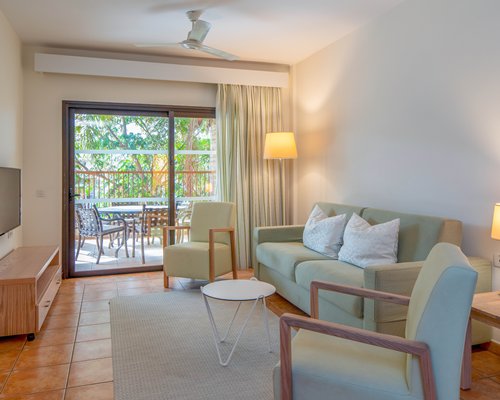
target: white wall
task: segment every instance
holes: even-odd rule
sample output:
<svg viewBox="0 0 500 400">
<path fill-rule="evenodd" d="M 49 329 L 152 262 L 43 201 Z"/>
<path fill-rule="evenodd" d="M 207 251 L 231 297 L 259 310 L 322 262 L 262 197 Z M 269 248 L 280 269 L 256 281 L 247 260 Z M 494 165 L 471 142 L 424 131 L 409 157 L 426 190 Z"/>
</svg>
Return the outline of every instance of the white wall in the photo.
<svg viewBox="0 0 500 400">
<path fill-rule="evenodd" d="M 304 222 L 314 201 L 323 200 L 461 219 L 464 224 L 464 253 L 491 259 L 493 252 L 500 252 L 500 243 L 489 238 L 494 203 L 500 201 L 500 2 L 496 0 L 407 0 L 392 11 L 293 67 L 295 102 L 295 127 L 298 134 L 299 157 L 296 167 L 296 222 Z M 493 287 L 500 290 L 500 268 L 493 268 Z M 498 330 L 494 339 L 500 339 Z"/>
<path fill-rule="evenodd" d="M 333 44 L 293 67 L 296 100 L 295 113 L 299 152 L 296 168 L 296 222 L 304 222 L 314 201 L 323 200 L 461 219 L 464 224 L 463 248 L 466 254 L 490 258 L 493 252 L 500 252 L 500 243 L 491 239 L 489 234 L 494 202 L 500 202 L 500 34 L 500 3 L 496 0 L 408 0 L 367 26 Z M 500 269 L 494 268 L 493 287 L 500 290 Z"/>
<path fill-rule="evenodd" d="M 23 56 L 24 84 L 24 195 L 23 201 L 24 217 L 23 231 L 25 245 L 61 244 L 61 218 L 62 202 L 61 197 L 62 163 L 62 100 L 96 101 L 170 105 L 215 106 L 216 85 L 128 79 L 35 73 L 33 69 L 33 54 L 36 49 L 25 48 Z M 45 193 L 45 197 L 37 197 L 37 191 Z"/>
<path fill-rule="evenodd" d="M 22 168 L 22 80 L 21 57 L 21 44 L 19 39 L 2 12 L 0 10 L 0 166 Z M 7 234 L 0 237 L 0 258 L 16 247 L 20 246 L 22 237 L 21 227 L 14 229 L 11 234 Z M 23 178 L 24 180 L 24 171 L 22 171 Z"/>
<path fill-rule="evenodd" d="M 363 28 L 333 44 L 293 67 L 296 100 L 295 115 L 299 154 L 296 179 L 296 222 L 304 222 L 314 201 L 323 200 L 461 219 L 464 224 L 463 248 L 466 254 L 491 258 L 493 252 L 500 252 L 500 243 L 491 239 L 489 234 L 494 202 L 500 202 L 500 2 L 496 0 L 408 0 Z M 494 287 L 500 290 L 500 269 L 494 269 Z"/>
</svg>

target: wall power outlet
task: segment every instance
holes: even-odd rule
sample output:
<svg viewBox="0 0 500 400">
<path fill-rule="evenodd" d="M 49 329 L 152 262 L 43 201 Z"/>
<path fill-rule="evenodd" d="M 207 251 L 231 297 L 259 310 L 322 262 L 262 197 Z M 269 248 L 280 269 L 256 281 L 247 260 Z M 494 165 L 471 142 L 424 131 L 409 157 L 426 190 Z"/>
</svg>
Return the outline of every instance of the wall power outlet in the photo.
<svg viewBox="0 0 500 400">
<path fill-rule="evenodd" d="M 500 253 L 494 253 L 493 258 L 493 263 L 494 267 L 500 268 Z"/>
</svg>

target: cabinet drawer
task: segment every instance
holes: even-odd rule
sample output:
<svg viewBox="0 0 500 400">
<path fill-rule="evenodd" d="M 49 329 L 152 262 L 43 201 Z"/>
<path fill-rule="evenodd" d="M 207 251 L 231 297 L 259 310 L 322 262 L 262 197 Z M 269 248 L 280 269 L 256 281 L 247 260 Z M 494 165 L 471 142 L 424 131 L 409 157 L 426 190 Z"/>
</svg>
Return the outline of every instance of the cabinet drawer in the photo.
<svg viewBox="0 0 500 400">
<path fill-rule="evenodd" d="M 62 269 L 60 266 L 57 271 L 54 275 L 49 284 L 43 296 L 37 306 L 36 314 L 37 318 L 37 327 L 36 331 L 38 332 L 41 328 L 59 288 L 62 281 Z"/>
</svg>

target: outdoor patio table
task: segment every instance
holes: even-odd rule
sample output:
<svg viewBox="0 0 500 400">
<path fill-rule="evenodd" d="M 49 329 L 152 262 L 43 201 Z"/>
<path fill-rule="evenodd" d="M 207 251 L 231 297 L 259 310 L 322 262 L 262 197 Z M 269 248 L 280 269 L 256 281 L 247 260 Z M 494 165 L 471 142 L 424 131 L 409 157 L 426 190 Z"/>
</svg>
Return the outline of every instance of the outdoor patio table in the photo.
<svg viewBox="0 0 500 400">
<path fill-rule="evenodd" d="M 138 214 L 142 213 L 143 209 L 143 205 L 116 205 L 118 206 L 113 206 L 98 208 L 99 213 L 106 214 L 118 214 L 116 215 L 125 214 Z M 132 236 L 133 243 L 132 250 L 132 257 L 135 257 L 135 249 L 136 221 L 133 217 L 132 220 L 124 221 L 127 225 L 131 224 Z M 168 209 L 168 206 L 164 205 L 156 205 L 153 207 L 163 209 Z"/>
</svg>

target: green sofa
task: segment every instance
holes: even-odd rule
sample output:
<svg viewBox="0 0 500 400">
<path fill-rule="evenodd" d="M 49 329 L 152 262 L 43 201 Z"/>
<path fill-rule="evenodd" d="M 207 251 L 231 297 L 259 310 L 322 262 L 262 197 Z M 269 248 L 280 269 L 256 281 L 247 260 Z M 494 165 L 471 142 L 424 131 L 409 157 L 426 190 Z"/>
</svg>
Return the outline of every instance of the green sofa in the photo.
<svg viewBox="0 0 500 400">
<path fill-rule="evenodd" d="M 302 243 L 303 225 L 271 227 L 259 227 L 254 230 L 254 271 L 256 278 L 275 285 L 278 293 L 306 313 L 310 313 L 310 300 L 309 289 L 311 281 L 320 280 L 406 295 L 410 295 L 423 262 L 434 245 L 439 242 L 448 242 L 460 246 L 462 235 L 462 225 L 460 221 L 443 218 L 408 214 L 385 210 L 322 202 L 317 205 L 329 216 L 346 213 L 348 220 L 354 211 L 373 225 L 400 218 L 400 227 L 398 247 L 398 264 L 372 266 L 364 269 L 338 260 L 334 260 L 307 248 Z M 326 320 L 390 334 L 404 336 L 407 308 L 403 306 L 375 301 L 337 293 L 320 291 L 319 302 L 320 318 Z M 468 259 L 478 272 L 477 292 L 491 291 L 491 264 L 488 260 L 472 257 Z M 473 320 L 473 343 L 483 343 L 491 340 L 491 329 Z"/>
</svg>

